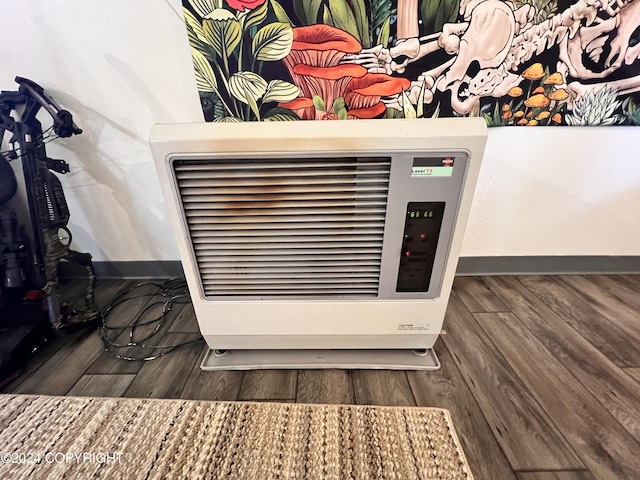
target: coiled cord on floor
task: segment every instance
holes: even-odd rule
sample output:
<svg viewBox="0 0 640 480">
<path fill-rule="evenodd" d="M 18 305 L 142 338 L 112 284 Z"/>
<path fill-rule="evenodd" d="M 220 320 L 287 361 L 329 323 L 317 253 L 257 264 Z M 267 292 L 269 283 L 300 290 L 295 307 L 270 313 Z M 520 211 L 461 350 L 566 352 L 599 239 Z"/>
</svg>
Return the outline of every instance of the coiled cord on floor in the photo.
<svg viewBox="0 0 640 480">
<path fill-rule="evenodd" d="M 102 315 L 102 322 L 98 330 L 98 335 L 102 340 L 105 350 L 111 355 L 122 360 L 131 361 L 150 361 L 164 356 L 180 347 L 201 341 L 201 338 L 173 345 L 159 345 L 150 343 L 160 330 L 169 320 L 169 314 L 175 305 L 191 303 L 190 297 L 185 278 L 175 278 L 160 282 L 149 281 L 139 283 L 117 295 L 106 308 Z M 149 302 L 135 314 L 133 321 L 126 324 L 114 324 L 112 318 L 117 308 L 134 300 L 149 297 Z M 137 339 L 136 331 L 149 325 L 150 332 Z M 154 308 L 158 308 L 161 312 L 153 318 L 143 320 Z M 117 338 L 127 331 L 128 341 L 124 343 L 118 343 Z M 144 351 L 142 355 L 137 354 Z"/>
</svg>

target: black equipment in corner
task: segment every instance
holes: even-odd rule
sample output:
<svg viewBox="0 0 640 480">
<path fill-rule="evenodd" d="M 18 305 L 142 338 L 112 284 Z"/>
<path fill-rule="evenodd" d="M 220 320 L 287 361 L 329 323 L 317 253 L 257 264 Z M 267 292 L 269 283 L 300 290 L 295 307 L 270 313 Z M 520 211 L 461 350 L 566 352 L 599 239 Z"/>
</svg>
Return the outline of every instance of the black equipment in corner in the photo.
<svg viewBox="0 0 640 480">
<path fill-rule="evenodd" d="M 8 131 L 12 134 L 9 139 L 10 150 L 0 153 L 0 208 L 9 201 L 19 187 L 9 161 L 21 160 L 32 235 L 32 242 L 18 229 L 14 214 L 5 210 L 0 216 L 1 221 L 0 250 L 0 272 L 3 276 L 0 291 L 4 290 L 5 306 L 0 308 L 0 328 L 14 322 L 17 316 L 14 312 L 15 304 L 9 305 L 10 292 L 18 290 L 41 290 L 44 300 L 41 310 L 47 311 L 49 325 L 56 329 L 88 322 L 101 317 L 94 299 L 95 276 L 90 253 L 79 253 L 70 248 L 71 233 L 68 227 L 69 211 L 60 181 L 55 174 L 65 174 L 70 171 L 67 161 L 48 158 L 45 143 L 59 137 L 67 138 L 83 132 L 74 122 L 71 113 L 63 109 L 36 83 L 26 78 L 15 77 L 19 87 L 17 91 L 0 91 L 0 142 Z M 58 280 L 58 266 L 62 260 L 84 267 L 87 277 L 83 309 L 73 309 L 61 298 Z M 52 118 L 52 125 L 44 132 L 37 116 L 44 109 Z M 33 300 L 28 308 L 33 308 Z"/>
</svg>

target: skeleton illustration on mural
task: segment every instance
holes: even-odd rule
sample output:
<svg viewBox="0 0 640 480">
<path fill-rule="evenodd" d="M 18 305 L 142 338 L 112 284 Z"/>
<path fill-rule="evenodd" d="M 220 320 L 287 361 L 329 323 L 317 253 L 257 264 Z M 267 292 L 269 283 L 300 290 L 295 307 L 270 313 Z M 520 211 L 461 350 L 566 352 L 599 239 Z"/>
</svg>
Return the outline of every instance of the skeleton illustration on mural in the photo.
<svg viewBox="0 0 640 480">
<path fill-rule="evenodd" d="M 628 77 L 610 81 L 582 82 L 605 78 L 623 67 L 632 66 L 640 56 L 640 2 L 617 0 L 604 4 L 597 0 L 580 0 L 566 10 L 538 24 L 533 23 L 537 12 L 530 3 L 515 9 L 512 3 L 499 0 L 471 0 L 462 2 L 460 10 L 464 22 L 444 24 L 442 32 L 424 37 L 400 38 L 391 49 L 379 45 L 342 59 L 364 66 L 373 72 L 403 73 L 408 64 L 418 61 L 441 48 L 452 58 L 425 71 L 412 83 L 408 98 L 413 103 L 417 102 L 419 93 L 424 85 L 429 93 L 423 97 L 428 103 L 436 91 L 451 91 L 451 107 L 459 114 L 469 114 L 482 98 L 487 96 L 501 98 L 525 79 L 517 73 L 528 60 L 554 46 L 559 46 L 557 69 L 563 77 L 575 79 L 566 86 L 570 95 L 567 99 L 569 105 L 579 102 L 581 98 L 605 91 L 622 95 L 640 91 L 640 73 Z M 400 109 L 402 97 L 398 96 L 388 104 Z M 475 68 L 476 73 L 471 76 L 469 72 Z M 589 66 L 584 65 L 587 57 Z"/>
<path fill-rule="evenodd" d="M 388 116 L 484 115 L 489 125 L 595 125 L 640 124 L 640 0 L 579 0 L 560 11 L 556 0 L 261 0 L 184 0 L 187 26 L 201 98 L 208 121 L 374 118 Z"/>
<path fill-rule="evenodd" d="M 403 73 L 408 64 L 418 61 L 442 48 L 452 58 L 425 71 L 412 83 L 408 97 L 415 104 L 420 91 L 424 86 L 428 92 L 424 100 L 429 103 L 436 89 L 451 91 L 451 105 L 457 113 L 468 114 L 481 96 L 492 95 L 499 97 L 506 95 L 507 91 L 518 83 L 518 76 L 508 71 L 504 64 L 515 36 L 519 32 L 516 14 L 524 14 L 531 9 L 527 6 L 514 12 L 508 3 L 497 0 L 470 0 L 461 4 L 461 12 L 464 22 L 444 24 L 442 32 L 422 37 L 399 38 L 395 46 L 388 49 L 379 45 L 342 60 L 356 62 L 374 72 Z M 477 73 L 471 78 L 468 73 L 475 62 Z M 402 100 L 398 97 L 396 107 Z"/>
</svg>

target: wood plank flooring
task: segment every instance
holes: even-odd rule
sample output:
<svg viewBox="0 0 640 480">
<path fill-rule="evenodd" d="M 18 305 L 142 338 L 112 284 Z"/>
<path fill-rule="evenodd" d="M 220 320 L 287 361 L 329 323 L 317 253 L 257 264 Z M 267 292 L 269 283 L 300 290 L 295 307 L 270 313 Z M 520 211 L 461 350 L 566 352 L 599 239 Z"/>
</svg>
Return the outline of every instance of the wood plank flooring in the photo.
<svg viewBox="0 0 640 480">
<path fill-rule="evenodd" d="M 198 368 L 207 347 L 201 338 L 191 304 L 177 306 L 153 340 L 165 346 L 193 341 L 151 362 L 118 360 L 105 352 L 94 326 L 61 333 L 34 357 L 20 376 L 4 388 L 3 392 L 63 395 L 76 395 L 357 404 L 437 406 L 449 409 L 474 475 L 477 480 L 640 480 L 640 275 L 457 277 L 444 325 L 445 332 L 435 347 L 443 368 L 435 372 L 319 370 L 301 371 L 203 372 Z M 133 285 L 130 281 L 98 281 L 97 290 L 99 304 L 104 307 L 112 297 Z M 127 325 L 149 301 L 143 298 L 119 308 L 118 320 Z M 140 354 L 134 347 L 125 351 L 132 355 Z"/>
</svg>

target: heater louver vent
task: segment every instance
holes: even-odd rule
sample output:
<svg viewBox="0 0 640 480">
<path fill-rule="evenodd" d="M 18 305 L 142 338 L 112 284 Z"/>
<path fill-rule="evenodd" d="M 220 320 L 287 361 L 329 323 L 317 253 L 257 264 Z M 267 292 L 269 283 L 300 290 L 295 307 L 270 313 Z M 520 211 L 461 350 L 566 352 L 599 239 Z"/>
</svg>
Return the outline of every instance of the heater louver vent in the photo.
<svg viewBox="0 0 640 480">
<path fill-rule="evenodd" d="M 173 165 L 183 211 L 186 219 L 205 296 L 280 297 L 334 296 L 347 297 L 377 296 L 378 288 L 391 158 L 348 158 L 231 160 L 223 159 L 174 160 Z"/>
</svg>

